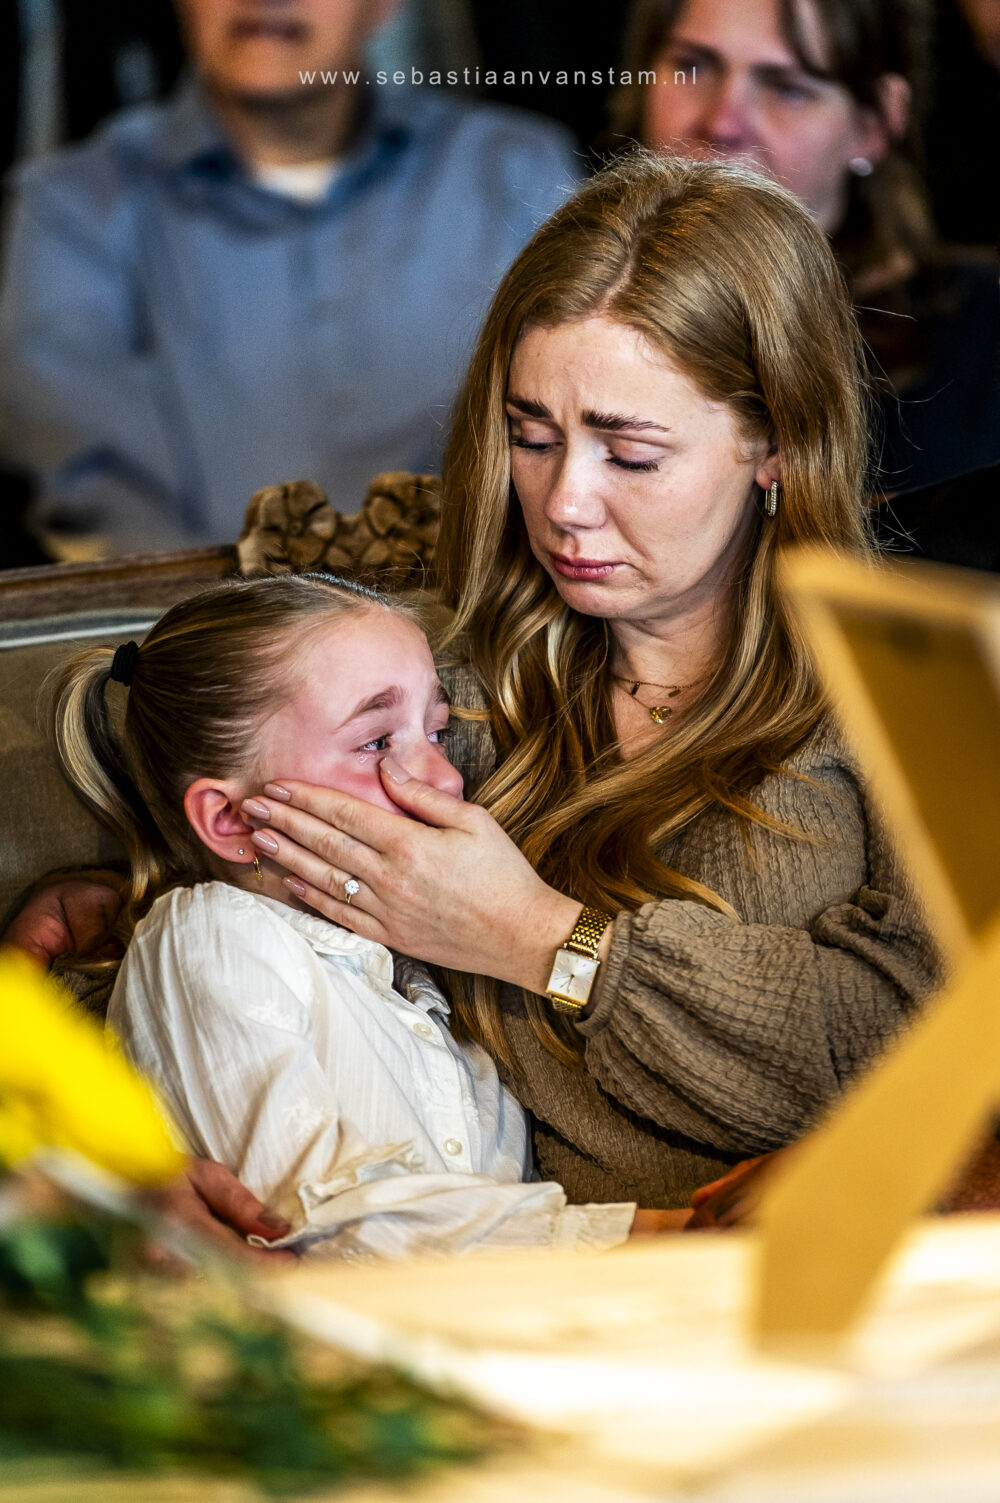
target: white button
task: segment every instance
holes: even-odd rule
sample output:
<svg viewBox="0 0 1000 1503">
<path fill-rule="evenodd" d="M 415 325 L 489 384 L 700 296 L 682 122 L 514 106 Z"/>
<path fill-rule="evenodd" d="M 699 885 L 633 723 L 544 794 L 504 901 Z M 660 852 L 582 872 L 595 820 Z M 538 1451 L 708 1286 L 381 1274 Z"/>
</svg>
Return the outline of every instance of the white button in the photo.
<svg viewBox="0 0 1000 1503">
<path fill-rule="evenodd" d="M 425 1039 L 434 1037 L 434 1028 L 424 1020 L 415 1024 L 413 1028 L 414 1033 Z"/>
<path fill-rule="evenodd" d="M 454 1138 L 445 1139 L 443 1146 L 446 1153 L 451 1156 L 459 1156 L 463 1151 L 463 1144 L 458 1140 Z"/>
</svg>

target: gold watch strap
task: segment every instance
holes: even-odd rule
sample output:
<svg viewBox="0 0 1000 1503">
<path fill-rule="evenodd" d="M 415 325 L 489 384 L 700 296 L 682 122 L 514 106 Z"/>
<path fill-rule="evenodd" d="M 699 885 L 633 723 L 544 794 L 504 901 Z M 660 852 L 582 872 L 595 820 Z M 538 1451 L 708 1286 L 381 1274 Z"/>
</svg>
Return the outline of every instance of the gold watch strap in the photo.
<svg viewBox="0 0 1000 1503">
<path fill-rule="evenodd" d="M 600 964 L 598 953 L 600 943 L 606 929 L 613 919 L 613 915 L 596 908 L 584 906 L 569 936 L 560 948 L 560 952 L 568 950 L 587 958 L 594 963 L 594 972 L 590 979 L 586 995 L 578 997 L 564 995 L 554 990 L 547 990 L 546 994 L 549 998 L 555 1011 L 577 1015 L 588 1005 L 590 990 Z"/>
<path fill-rule="evenodd" d="M 570 935 L 564 943 L 564 948 L 572 949 L 596 959 L 600 942 L 608 925 L 612 922 L 613 915 L 602 910 L 584 906 Z"/>
</svg>

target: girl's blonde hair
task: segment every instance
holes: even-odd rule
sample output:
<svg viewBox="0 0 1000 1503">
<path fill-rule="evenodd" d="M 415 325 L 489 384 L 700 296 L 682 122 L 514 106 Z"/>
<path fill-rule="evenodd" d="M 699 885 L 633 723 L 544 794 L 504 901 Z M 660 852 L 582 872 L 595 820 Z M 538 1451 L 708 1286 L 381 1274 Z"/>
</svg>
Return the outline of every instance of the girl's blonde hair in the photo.
<svg viewBox="0 0 1000 1503">
<path fill-rule="evenodd" d="M 639 151 L 596 176 L 541 228 L 504 277 L 491 307 L 459 399 L 447 457 L 438 568 L 445 601 L 455 612 L 448 639 L 471 661 L 485 692 L 500 765 L 477 794 L 546 880 L 582 902 L 614 912 L 666 897 L 692 898 L 728 912 L 722 898 L 661 862 L 657 852 L 712 808 L 737 815 L 747 832 L 767 818 L 752 805 L 752 791 L 765 775 L 781 767 L 817 724 L 823 706 L 808 651 L 775 591 L 774 574 L 778 544 L 807 542 L 865 550 L 871 547 L 862 495 L 867 433 L 860 344 L 847 293 L 825 237 L 791 195 L 772 182 L 737 165 L 675 160 Z M 728 640 L 721 661 L 691 714 L 677 729 L 627 762 L 617 749 L 609 670 L 612 641 L 607 622 L 571 611 L 532 555 L 510 475 L 505 396 L 513 348 L 527 326 L 553 327 L 599 313 L 641 333 L 711 399 L 727 405 L 747 443 L 777 445 L 784 479 L 778 516 L 769 520 L 759 504 L 733 594 Z M 456 1022 L 500 1057 L 510 1058 L 494 982 L 454 976 Z M 537 1036 L 564 1061 L 577 1057 L 580 1036 L 554 1018 L 546 1000 L 525 995 Z"/>
<path fill-rule="evenodd" d="M 136 654 L 123 717 L 112 712 L 107 693 L 115 649 L 98 645 L 80 653 L 52 674 L 52 731 L 59 761 L 73 791 L 123 846 L 130 864 L 124 906 L 115 932 L 127 943 L 136 921 L 158 895 L 170 887 L 211 875 L 207 852 L 188 823 L 183 806 L 185 791 L 197 777 L 250 778 L 257 772 L 255 738 L 260 726 L 298 686 L 289 651 L 332 622 L 375 609 L 401 613 L 420 623 L 415 609 L 351 582 L 317 574 L 224 582 L 174 606 L 155 624 Z"/>
</svg>

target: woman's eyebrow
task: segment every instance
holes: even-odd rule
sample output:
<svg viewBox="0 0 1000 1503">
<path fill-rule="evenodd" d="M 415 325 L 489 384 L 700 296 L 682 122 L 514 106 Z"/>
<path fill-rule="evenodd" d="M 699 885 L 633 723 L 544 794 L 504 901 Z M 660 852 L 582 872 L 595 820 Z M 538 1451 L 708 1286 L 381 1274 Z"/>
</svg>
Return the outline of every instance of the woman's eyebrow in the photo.
<svg viewBox="0 0 1000 1503">
<path fill-rule="evenodd" d="M 653 421 L 627 415 L 602 413 L 586 409 L 581 415 L 584 426 L 604 431 L 616 432 L 625 431 L 653 431 L 667 434 L 670 429 Z"/>
<path fill-rule="evenodd" d="M 675 33 L 664 39 L 661 52 L 665 52 L 673 47 L 701 58 L 707 59 L 711 64 L 724 64 L 726 60 L 721 52 L 708 44 L 689 39 L 679 33 Z"/>
<path fill-rule="evenodd" d="M 750 71 L 763 82 L 782 81 L 790 75 L 805 74 L 819 81 L 837 82 L 833 73 L 817 64 L 812 64 L 793 53 L 788 61 L 762 60 L 752 65 Z M 710 66 L 728 67 L 728 59 L 717 49 L 707 44 L 688 39 L 676 33 L 665 41 L 664 50 L 674 47 L 692 55 L 695 61 L 702 59 Z"/>
<path fill-rule="evenodd" d="M 834 83 L 838 81 L 831 71 L 797 60 L 787 64 L 778 64 L 760 65 L 754 71 L 757 78 L 766 84 L 783 83 L 799 78 L 806 78 L 821 83 Z"/>
<path fill-rule="evenodd" d="M 402 689 L 397 686 L 391 686 L 366 699 L 362 700 L 337 728 L 338 730 L 369 713 L 397 707 L 404 697 Z"/>
<path fill-rule="evenodd" d="M 507 404 L 516 408 L 527 415 L 543 419 L 551 419 L 551 413 L 545 404 L 510 393 L 506 398 Z"/>
<path fill-rule="evenodd" d="M 602 431 L 618 432 L 623 431 L 652 431 L 664 433 L 670 432 L 669 428 L 651 421 L 628 415 L 602 413 L 588 409 L 581 414 L 583 425 Z M 545 420 L 551 420 L 551 413 L 545 405 L 537 401 L 521 397 L 515 394 L 509 394 L 506 400 L 508 404 L 526 415 Z"/>
</svg>

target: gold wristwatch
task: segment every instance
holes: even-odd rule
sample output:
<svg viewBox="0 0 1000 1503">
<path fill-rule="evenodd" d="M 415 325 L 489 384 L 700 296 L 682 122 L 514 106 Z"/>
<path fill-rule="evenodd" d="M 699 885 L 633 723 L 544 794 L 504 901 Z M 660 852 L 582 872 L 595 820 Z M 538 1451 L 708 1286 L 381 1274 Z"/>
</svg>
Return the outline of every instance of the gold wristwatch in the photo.
<svg viewBox="0 0 1000 1503">
<path fill-rule="evenodd" d="M 557 950 L 546 991 L 556 1011 L 577 1015 L 588 1004 L 600 964 L 598 950 L 604 932 L 614 916 L 599 909 L 584 907 L 564 945 Z"/>
</svg>

